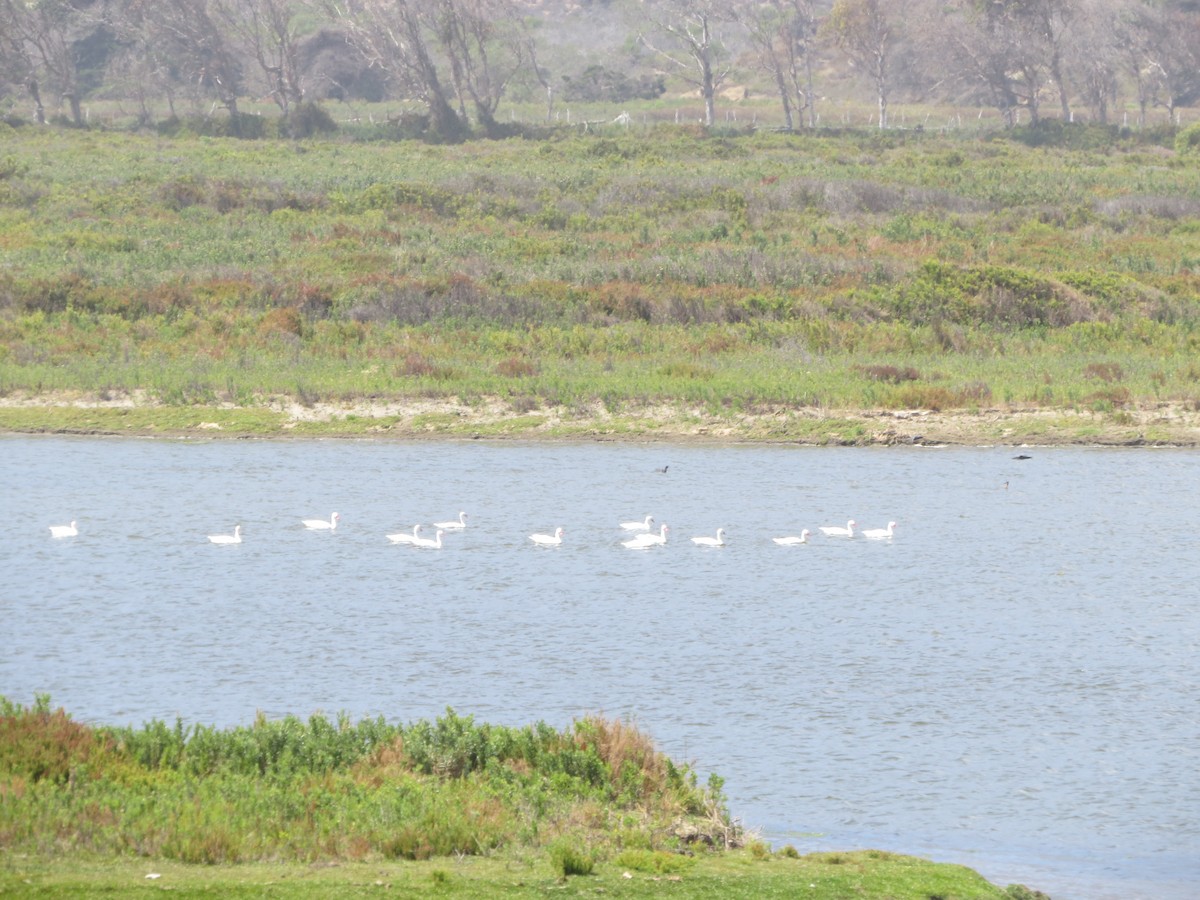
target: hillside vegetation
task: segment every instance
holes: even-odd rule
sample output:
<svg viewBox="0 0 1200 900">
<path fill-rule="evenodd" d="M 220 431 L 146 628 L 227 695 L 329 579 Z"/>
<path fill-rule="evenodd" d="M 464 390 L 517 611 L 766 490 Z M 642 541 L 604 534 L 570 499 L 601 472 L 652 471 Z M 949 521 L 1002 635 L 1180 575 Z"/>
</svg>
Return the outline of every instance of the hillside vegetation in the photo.
<svg viewBox="0 0 1200 900">
<path fill-rule="evenodd" d="M 517 431 L 613 419 L 654 408 L 675 424 L 771 416 L 773 425 L 750 436 L 824 440 L 804 430 L 804 416 L 846 410 L 1053 411 L 1127 425 L 1159 406 L 1190 412 L 1200 406 L 1200 173 L 1190 135 L 1046 124 L 1039 128 L 972 137 L 916 132 L 819 132 L 797 135 L 678 128 L 555 129 L 532 137 L 444 146 L 380 140 L 378 131 L 305 143 L 5 127 L 0 169 L 0 424 L 12 428 L 75 427 L 58 412 L 15 407 L 38 397 L 140 398 L 143 404 L 241 409 L 234 431 L 276 431 L 282 419 L 250 414 L 287 401 L 303 408 L 368 401 L 391 411 L 380 418 L 340 425 L 350 431 L 454 430 L 456 417 L 404 418 L 403 404 L 497 405 Z M 179 428 L 214 415 L 184 414 Z M 100 417 L 91 427 L 122 427 Z"/>
</svg>

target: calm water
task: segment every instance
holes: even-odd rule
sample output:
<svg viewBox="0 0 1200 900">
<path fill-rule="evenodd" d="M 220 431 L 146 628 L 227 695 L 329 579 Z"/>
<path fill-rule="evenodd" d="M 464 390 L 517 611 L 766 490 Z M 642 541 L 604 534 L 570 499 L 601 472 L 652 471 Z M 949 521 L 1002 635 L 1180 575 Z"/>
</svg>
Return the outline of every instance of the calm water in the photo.
<svg viewBox="0 0 1200 900">
<path fill-rule="evenodd" d="M 1035 450 L 1022 462 L 1009 449 L 855 449 L 339 442 L 182 442 L 8 437 L 0 440 L 3 647 L 0 692 L 25 704 L 42 691 L 82 720 L 138 725 L 152 718 L 222 725 L 249 724 L 255 715 L 338 713 L 409 721 L 454 708 L 484 721 L 518 725 L 542 719 L 560 728 L 589 711 L 631 718 L 673 756 L 725 777 L 732 810 L 774 843 L 805 849 L 876 847 L 970 865 L 997 883 L 1025 882 L 1063 900 L 1192 898 L 1200 888 L 1200 516 L 1195 503 L 1200 454 L 1180 451 Z M 472 525 L 439 552 L 391 545 L 383 535 L 456 515 L 467 510 Z M 899 522 L 894 541 L 813 537 L 809 546 L 780 548 L 769 538 L 852 518 L 865 528 Z M 648 553 L 623 550 L 615 523 L 649 514 L 673 528 L 669 544 Z M 337 510 L 343 518 L 335 534 L 306 532 L 298 522 Z M 566 527 L 561 548 L 536 549 L 525 535 Z M 728 529 L 725 549 L 700 550 L 687 537 Z M 244 544 L 218 548 L 204 538 L 243 525 Z M 54 541 L 47 526 L 78 519 L 80 537 Z"/>
</svg>

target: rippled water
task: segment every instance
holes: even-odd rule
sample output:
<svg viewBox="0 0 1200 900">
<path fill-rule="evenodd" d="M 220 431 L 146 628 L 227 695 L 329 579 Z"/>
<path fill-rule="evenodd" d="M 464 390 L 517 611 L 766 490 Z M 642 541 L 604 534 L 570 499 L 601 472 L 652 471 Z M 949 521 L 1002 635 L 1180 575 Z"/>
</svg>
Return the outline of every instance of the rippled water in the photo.
<svg viewBox="0 0 1200 900">
<path fill-rule="evenodd" d="M 1064 900 L 1193 897 L 1200 884 L 1200 573 L 1199 453 L 1181 451 L 1035 450 L 1022 462 L 1008 449 L 863 449 L 348 442 L 189 442 L 8 437 L 0 440 L 4 633 L 0 692 L 26 704 L 43 691 L 82 720 L 139 725 L 151 718 L 223 725 L 248 724 L 259 708 L 271 716 L 321 711 L 408 721 L 454 708 L 484 721 L 519 725 L 541 719 L 560 727 L 588 711 L 632 718 L 672 755 L 724 776 L 733 811 L 775 843 L 800 849 L 876 847 L 970 865 L 998 883 L 1022 881 Z M 467 510 L 472 525 L 437 552 L 390 545 L 383 534 L 455 515 Z M 810 545 L 781 549 L 769 538 L 852 518 L 865 528 L 899 522 L 893 541 L 812 537 Z M 649 514 L 673 528 L 668 545 L 646 553 L 623 550 L 615 523 Z M 338 510 L 337 533 L 307 533 L 298 521 Z M 561 548 L 536 549 L 526 534 L 567 528 Z M 241 523 L 244 544 L 218 548 L 204 538 Z M 699 549 L 687 537 L 728 529 L 724 549 Z M 78 519 L 79 538 L 52 540 L 47 526 Z"/>
</svg>

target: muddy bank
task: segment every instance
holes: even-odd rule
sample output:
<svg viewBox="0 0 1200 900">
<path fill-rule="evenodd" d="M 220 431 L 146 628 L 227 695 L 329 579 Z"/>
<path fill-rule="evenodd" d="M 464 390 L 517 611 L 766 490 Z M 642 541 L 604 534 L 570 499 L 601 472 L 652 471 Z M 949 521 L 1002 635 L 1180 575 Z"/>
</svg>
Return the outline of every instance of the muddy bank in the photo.
<svg viewBox="0 0 1200 900">
<path fill-rule="evenodd" d="M 358 437 L 568 440 L 631 440 L 761 442 L 862 446 L 883 445 L 1200 446 L 1200 412 L 1179 404 L 1163 403 L 1108 411 L 1015 407 L 958 410 L 836 410 L 777 406 L 735 411 L 664 405 L 607 408 L 600 403 L 570 407 L 517 407 L 501 398 L 374 398 L 308 403 L 289 397 L 268 397 L 252 405 L 230 404 L 167 406 L 140 392 L 87 395 L 78 393 L 24 394 L 15 392 L 0 398 L 0 431 L 14 433 L 106 434 L 215 437 Z"/>
</svg>

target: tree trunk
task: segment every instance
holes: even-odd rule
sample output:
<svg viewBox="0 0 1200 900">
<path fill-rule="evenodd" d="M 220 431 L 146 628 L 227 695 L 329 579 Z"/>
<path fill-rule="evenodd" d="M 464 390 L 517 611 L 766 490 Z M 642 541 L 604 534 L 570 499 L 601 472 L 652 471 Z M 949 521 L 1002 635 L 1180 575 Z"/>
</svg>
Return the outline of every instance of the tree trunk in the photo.
<svg viewBox="0 0 1200 900">
<path fill-rule="evenodd" d="M 702 91 L 705 107 L 705 126 L 710 129 L 715 123 L 715 95 L 712 69 L 709 61 L 706 57 L 702 63 Z"/>
<path fill-rule="evenodd" d="M 789 89 L 784 79 L 781 65 L 777 65 L 775 68 L 776 81 L 780 96 L 785 122 L 785 126 L 789 132 L 794 130 L 793 117 L 789 93 Z"/>
<path fill-rule="evenodd" d="M 808 112 L 809 127 L 815 129 L 816 125 L 815 102 L 813 90 L 813 78 L 811 54 L 806 52 L 805 57 L 806 91 L 805 99 Z"/>
<path fill-rule="evenodd" d="M 72 120 L 75 126 L 82 127 L 84 123 L 82 113 L 81 103 L 77 94 L 73 91 L 64 94 L 63 97 L 68 103 L 71 110 Z"/>
<path fill-rule="evenodd" d="M 45 111 L 40 95 L 40 89 L 37 80 L 31 76 L 26 80 L 26 86 L 34 103 L 35 113 L 35 120 L 37 124 L 42 125 L 46 124 Z"/>
</svg>

